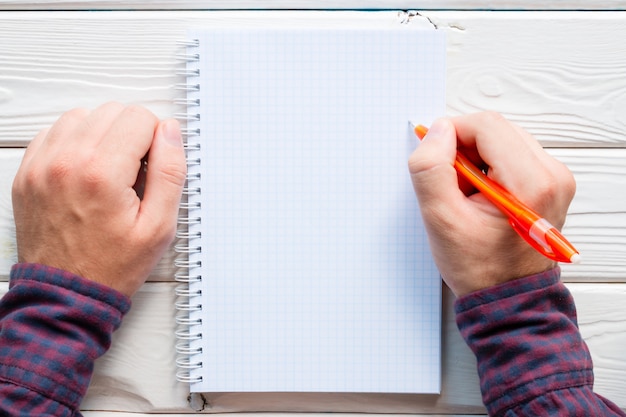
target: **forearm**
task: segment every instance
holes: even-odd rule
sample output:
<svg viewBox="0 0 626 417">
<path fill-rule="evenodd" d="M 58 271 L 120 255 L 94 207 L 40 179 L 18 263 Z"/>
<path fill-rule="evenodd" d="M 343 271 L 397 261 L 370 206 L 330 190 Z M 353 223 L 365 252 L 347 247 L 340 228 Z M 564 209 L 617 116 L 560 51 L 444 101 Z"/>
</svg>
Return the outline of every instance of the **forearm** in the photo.
<svg viewBox="0 0 626 417">
<path fill-rule="evenodd" d="M 0 302 L 0 405 L 0 409 L 11 416 L 17 410 L 28 415 L 75 415 L 88 386 L 93 370 L 94 361 L 109 348 L 113 331 L 119 327 L 123 316 L 129 309 L 130 303 L 128 298 L 108 288 L 64 271 L 35 264 L 18 264 L 12 268 L 10 289 Z"/>
<path fill-rule="evenodd" d="M 471 294 L 458 300 L 455 305 L 458 325 L 464 338 L 477 357 L 483 400 L 491 415 L 554 415 L 575 410 L 584 415 L 624 415 L 615 405 L 593 393 L 593 367 L 589 352 L 578 330 L 575 306 L 572 296 L 559 279 L 560 270 L 556 268 L 546 272 L 517 280 Z"/>
</svg>

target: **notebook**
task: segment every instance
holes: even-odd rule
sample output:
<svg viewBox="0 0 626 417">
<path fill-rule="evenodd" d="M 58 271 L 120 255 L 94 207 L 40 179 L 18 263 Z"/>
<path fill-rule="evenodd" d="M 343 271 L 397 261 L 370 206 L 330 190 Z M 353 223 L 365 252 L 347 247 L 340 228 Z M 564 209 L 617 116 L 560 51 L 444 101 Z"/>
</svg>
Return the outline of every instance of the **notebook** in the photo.
<svg viewBox="0 0 626 417">
<path fill-rule="evenodd" d="M 190 392 L 409 393 L 438 393 L 440 389 L 441 335 L 441 280 L 431 257 L 406 163 L 417 142 L 408 125 L 409 120 L 427 124 L 444 114 L 445 38 L 439 31 L 400 25 L 388 28 L 302 29 L 222 28 L 190 31 L 186 51 L 187 128 L 188 182 L 179 236 L 189 242 L 177 248 L 187 256 L 177 259 L 178 301 L 178 380 L 190 383 Z"/>
</svg>

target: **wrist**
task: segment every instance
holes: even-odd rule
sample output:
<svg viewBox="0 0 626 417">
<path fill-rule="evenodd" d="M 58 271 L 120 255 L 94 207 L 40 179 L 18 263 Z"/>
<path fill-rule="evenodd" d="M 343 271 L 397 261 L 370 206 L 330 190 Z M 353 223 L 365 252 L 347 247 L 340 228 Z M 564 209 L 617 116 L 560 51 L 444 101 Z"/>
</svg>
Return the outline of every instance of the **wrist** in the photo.
<svg viewBox="0 0 626 417">
<path fill-rule="evenodd" d="M 122 294 L 73 274 L 46 265 L 21 263 L 13 266 L 11 270 L 10 290 L 4 295 L 0 304 L 3 330 L 0 334 L 0 342 L 4 353 L 0 361 L 0 369 L 4 381 L 23 387 L 25 391 L 42 395 L 71 409 L 77 409 L 85 393 L 94 368 L 94 363 L 110 346 L 113 331 L 120 326 L 123 316 L 130 308 L 130 300 Z"/>
<path fill-rule="evenodd" d="M 491 303 L 496 303 L 502 300 L 544 289 L 553 285 L 559 284 L 561 271 L 560 267 L 557 265 L 549 269 L 539 272 L 527 275 L 492 286 L 471 292 L 457 298 L 454 305 L 455 311 L 457 315 L 467 312 L 479 306 L 485 306 Z"/>
<path fill-rule="evenodd" d="M 435 254 L 436 261 L 443 279 L 457 297 L 461 297 L 471 293 L 493 287 L 528 276 L 545 272 L 555 268 L 558 264 L 537 252 L 523 241 L 520 245 L 499 251 L 489 248 L 482 247 L 481 251 L 477 252 L 475 247 L 468 247 L 468 253 L 460 253 L 453 259 L 448 258 L 438 260 Z"/>
<path fill-rule="evenodd" d="M 104 303 L 116 309 L 123 315 L 129 311 L 131 303 L 130 298 L 118 291 L 108 286 L 92 281 L 68 271 L 47 265 L 36 263 L 17 263 L 12 266 L 10 274 L 10 289 L 21 281 L 34 281 L 52 285 L 63 288 Z"/>
</svg>

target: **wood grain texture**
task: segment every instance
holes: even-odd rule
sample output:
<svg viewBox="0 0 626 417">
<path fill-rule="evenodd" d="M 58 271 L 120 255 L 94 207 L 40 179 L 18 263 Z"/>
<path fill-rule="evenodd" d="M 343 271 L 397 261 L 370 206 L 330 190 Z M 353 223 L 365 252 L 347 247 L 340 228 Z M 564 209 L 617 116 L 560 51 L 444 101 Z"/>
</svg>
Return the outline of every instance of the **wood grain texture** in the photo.
<svg viewBox="0 0 626 417">
<path fill-rule="evenodd" d="M 186 398 L 188 390 L 185 384 L 179 383 L 175 380 L 176 367 L 175 338 L 173 337 L 176 327 L 174 319 L 176 314 L 174 307 L 175 299 L 174 288 L 176 284 L 145 284 L 132 300 L 133 305 L 120 328 L 114 335 L 112 343 L 113 348 L 96 363 L 96 369 L 86 396 L 81 408 L 95 410 L 126 411 L 188 411 Z"/>
<path fill-rule="evenodd" d="M 434 11 L 412 16 L 412 24 L 434 25 L 448 33 L 448 109 L 451 115 L 485 109 L 499 110 L 538 136 L 553 155 L 567 164 L 577 177 L 578 189 L 564 231 L 583 253 L 583 265 L 562 267 L 565 280 L 593 282 L 568 284 L 577 301 L 580 327 L 593 355 L 597 390 L 626 409 L 626 362 L 623 357 L 626 335 L 626 162 L 624 130 L 626 123 L 626 78 L 622 76 L 626 63 L 626 47 L 621 40 L 626 36 L 626 13 L 572 13 L 478 12 Z M 146 105 L 162 118 L 181 110 L 171 103 L 180 94 L 174 87 L 185 80 L 174 74 L 179 65 L 175 56 L 182 51 L 175 41 L 183 38 L 185 28 L 192 25 L 321 26 L 357 25 L 363 27 L 394 25 L 409 16 L 397 12 L 243 11 L 187 11 L 151 12 L 0 12 L 0 146 L 23 146 L 40 129 L 52 123 L 66 109 L 79 106 L 92 108 L 109 99 Z M 146 284 L 134 299 L 134 307 L 115 336 L 113 349 L 99 361 L 93 381 L 83 405 L 89 416 L 109 417 L 137 413 L 168 413 L 173 416 L 189 412 L 186 387 L 174 381 L 174 282 L 154 282 Z M 443 365 L 443 393 L 440 397 L 332 396 L 325 398 L 325 410 L 349 410 L 357 403 L 367 404 L 368 411 L 385 412 L 483 414 L 473 356 L 462 341 L 453 322 L 451 295 L 447 292 L 444 300 Z M 0 150 L 0 279 L 6 279 L 16 254 L 14 230 L 11 213 L 10 186 L 23 150 L 6 148 Z M 0 2 L 0 9 L 80 9 L 225 7 L 226 1 L 63 1 Z M 212 412 L 273 409 L 277 397 L 226 394 L 212 397 Z M 568 8 L 572 7 L 623 8 L 623 2 L 528 1 L 522 7 Z M 385 2 L 389 8 L 476 7 L 478 2 L 455 0 L 401 2 Z M 249 0 L 228 2 L 231 7 L 311 7 L 312 1 L 258 2 Z M 170 250 L 151 276 L 151 281 L 172 281 L 174 252 Z M 317 7 L 356 7 L 356 1 L 315 2 Z M 504 9 L 520 5 L 519 1 L 502 1 L 496 6 Z M 319 411 L 320 404 L 305 403 L 299 407 Z M 365 0 L 358 4 L 380 7 L 381 2 Z M 7 283 L 0 283 L 0 293 L 6 291 Z"/>
<path fill-rule="evenodd" d="M 570 207 L 564 233 L 581 252 L 584 263 L 577 265 L 563 265 L 563 280 L 571 282 L 626 282 L 626 195 L 618 190 L 626 190 L 626 149 L 584 148 L 548 148 L 549 153 L 570 167 L 577 181 L 577 193 Z M 11 183 L 20 161 L 23 149 L 0 149 L 0 280 L 6 280 L 11 266 L 16 260 L 15 230 L 13 222 L 10 195 Z M 150 275 L 150 281 L 172 281 L 174 274 L 173 262 L 177 255 L 171 248 Z"/>
<path fill-rule="evenodd" d="M 136 413 L 132 412 L 128 413 L 116 411 L 83 411 L 83 417 L 154 417 L 154 413 Z M 428 417 L 487 417 L 487 414 L 428 414 Z M 159 413 L 157 417 L 189 417 L 189 413 L 182 413 L 168 414 Z M 259 413 L 237 413 L 237 417 L 259 417 Z M 280 417 L 302 417 L 302 413 L 280 413 Z M 328 417 L 328 413 L 308 413 L 307 417 Z M 340 415 L 343 417 L 363 417 L 363 414 L 353 413 L 345 413 Z M 389 414 L 368 414 L 367 417 L 389 417 Z"/>
<path fill-rule="evenodd" d="M 398 12 L 244 11 L 216 11 L 212 12 L 112 12 L 108 13 L 0 12 L 0 114 L 0 144 L 7 146 L 24 145 L 40 129 L 50 124 L 66 109 L 79 106 L 93 108 L 104 101 L 113 100 L 146 105 L 163 118 L 181 110 L 172 104 L 172 99 L 183 94 L 174 87 L 184 79 L 175 75 L 178 64 L 175 57 L 182 50 L 175 42 L 183 38 L 185 27 L 199 25 L 311 26 L 356 25 L 370 27 L 399 24 Z M 530 130 L 547 146 L 590 146 L 623 147 L 626 142 L 624 132 L 626 124 L 626 78 L 622 75 L 626 60 L 626 14 L 619 12 L 426 12 L 412 18 L 412 24 L 430 24 L 426 16 L 440 29 L 448 33 L 447 101 L 450 115 L 488 109 L 500 111 Z"/>
<path fill-rule="evenodd" d="M 92 108 L 107 100 L 145 104 L 163 118 L 182 110 L 171 103 L 181 93 L 174 87 L 184 79 L 174 74 L 180 68 L 175 56 L 183 50 L 175 42 L 183 37 L 185 28 L 192 25 L 327 26 L 358 25 L 368 27 L 397 25 L 400 19 L 397 12 L 222 12 L 21 13 L 17 12 L 0 13 L 0 56 L 0 144 L 23 145 L 41 128 L 50 124 L 66 109 L 79 106 Z M 619 69 L 626 65 L 620 34 L 626 30 L 626 15 L 621 13 L 535 13 L 429 12 L 428 16 L 440 29 L 448 32 L 448 107 L 451 114 L 486 109 L 502 111 L 538 136 L 545 144 L 571 147 L 590 146 L 623 146 L 626 104 L 622 105 L 626 82 Z M 623 216 L 625 201 L 613 190 L 623 188 L 623 152 L 582 150 L 569 164 L 579 179 L 579 189 L 566 230 L 583 251 L 585 261 L 582 266 L 563 269 L 566 280 L 625 280 Z M 5 276 L 15 257 L 8 197 L 0 197 L 0 227 L 9 232 L 0 237 L 0 276 Z M 174 253 L 170 250 L 151 277 L 155 280 L 171 279 Z M 412 24 L 431 25 L 425 17 L 413 16 Z M 0 184 L 9 193 L 11 176 L 5 176 Z M 5 167 L 10 172 L 17 165 L 14 160 Z M 571 40 L 578 48 L 568 47 Z"/>
<path fill-rule="evenodd" d="M 86 409 L 116 409 L 111 404 L 111 398 L 117 399 L 114 403 L 121 410 L 135 410 L 145 412 L 161 412 L 188 411 L 185 401 L 186 389 L 173 381 L 173 366 L 166 361 L 174 355 L 171 336 L 174 326 L 172 309 L 162 308 L 166 305 L 173 306 L 173 284 L 156 283 L 145 285 L 135 298 L 133 310 L 114 339 L 115 346 L 98 364 L 95 377 L 84 404 Z M 288 397 L 281 395 L 220 394 L 209 397 L 212 405 L 210 412 L 272 411 L 293 408 L 304 411 L 353 411 L 365 404 L 367 412 L 380 413 L 484 413 L 479 393 L 474 357 L 461 339 L 454 321 L 452 294 L 446 290 L 444 296 L 442 373 L 443 387 L 441 396 L 345 395 L 309 396 L 305 395 Z M 578 308 L 579 326 L 593 356 L 596 380 L 596 391 L 626 408 L 626 391 L 623 386 L 626 375 L 626 363 L 623 358 L 623 347 L 626 343 L 626 284 L 569 284 Z M 114 392 L 111 387 L 125 387 Z M 110 405 L 105 408 L 99 408 L 105 403 Z"/>
<path fill-rule="evenodd" d="M 15 227 L 13 219 L 13 215 L 11 199 L 11 190 L 13 179 L 21 161 L 23 150 L 19 149 L 0 149 L 0 280 L 7 280 L 10 268 L 17 260 L 17 250 L 15 236 Z"/>
<path fill-rule="evenodd" d="M 626 224 L 626 195 L 621 190 L 626 190 L 626 149 L 580 148 L 555 148 L 548 150 L 550 154 L 568 166 L 574 175 L 577 185 L 577 191 L 569 210 L 563 232 L 574 244 L 581 253 L 583 260 L 579 265 L 562 264 L 564 281 L 626 282 L 626 230 L 619 225 Z"/>
<path fill-rule="evenodd" d="M 83 410 L 151 413 L 184 413 L 190 411 L 187 405 L 187 387 L 175 381 L 174 352 L 174 283 L 148 283 L 133 297 L 133 307 L 121 327 L 115 334 L 112 349 L 98 361 L 93 379 L 82 406 Z M 484 414 L 479 392 L 474 357 L 462 340 L 454 322 L 452 294 L 447 289 L 444 293 L 443 340 L 443 390 L 441 396 L 345 395 L 302 395 L 298 396 L 234 394 L 220 394 L 209 397 L 212 407 L 207 412 L 270 411 L 285 407 L 296 407 L 300 410 L 329 411 L 348 411 L 365 407 L 369 412 L 378 413 L 396 412 L 434 414 Z M 623 347 L 626 343 L 626 284 L 567 284 L 576 300 L 581 331 L 591 351 L 595 366 L 596 390 L 626 409 L 626 391 L 623 386 L 626 375 L 626 363 L 623 358 Z M 8 284 L 0 282 L 0 296 L 6 292 Z"/>
<path fill-rule="evenodd" d="M 512 12 L 492 13 L 431 12 L 427 14 L 435 26 L 448 32 L 448 50 L 447 103 L 450 114 L 460 114 L 489 109 L 498 111 L 527 128 L 546 146 L 623 146 L 626 142 L 626 80 L 623 69 L 626 64 L 626 44 L 622 41 L 626 36 L 626 13 L 598 13 L 591 15 L 583 13 L 516 13 Z"/>
<path fill-rule="evenodd" d="M 0 0 L 0 10 L 87 10 L 168 9 L 299 9 L 359 9 L 363 10 L 390 9 L 407 9 L 504 10 L 622 10 L 626 9 L 622 0 L 598 0 L 593 2 L 582 0 L 553 0 L 549 2 L 542 1 L 520 0 L 497 0 L 486 3 L 480 0 L 263 0 L 201 0 L 197 1 L 185 0 L 134 0 L 129 1 L 117 0 L 77 0 L 73 1 L 55 0 L 35 0 L 31 1 L 11 0 Z"/>
<path fill-rule="evenodd" d="M 616 401 L 621 408 L 626 409 L 626 388 L 624 384 L 626 380 L 626 362 L 624 356 L 624 348 L 626 341 L 626 286 L 622 284 L 606 284 L 601 286 L 580 284 L 570 284 L 569 286 L 576 302 L 581 333 L 591 352 L 594 365 L 595 381 L 594 389 L 598 393 Z"/>
<path fill-rule="evenodd" d="M 0 146 L 23 146 L 41 129 L 51 124 L 63 111 L 75 107 L 94 108 L 106 101 L 114 100 L 145 105 L 161 117 L 169 117 L 185 109 L 174 105 L 173 100 L 184 96 L 184 91 L 176 88 L 185 79 L 175 73 L 184 66 L 178 57 L 185 50 L 177 43 L 185 39 L 185 30 L 191 26 L 214 26 L 309 27 L 356 26 L 367 27 L 399 25 L 398 12 L 367 13 L 351 12 L 266 12 L 238 12 L 224 11 L 220 12 L 117 12 L 108 13 L 78 12 L 73 13 L 35 12 L 0 12 L 0 91 Z M 426 18 L 412 20 L 412 24 L 428 24 Z"/>
</svg>

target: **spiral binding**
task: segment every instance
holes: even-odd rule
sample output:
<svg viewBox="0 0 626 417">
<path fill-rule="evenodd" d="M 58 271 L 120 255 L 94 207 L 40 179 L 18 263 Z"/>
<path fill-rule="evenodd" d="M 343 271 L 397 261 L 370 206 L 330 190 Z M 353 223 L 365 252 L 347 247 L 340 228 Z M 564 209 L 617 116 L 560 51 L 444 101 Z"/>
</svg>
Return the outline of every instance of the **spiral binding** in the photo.
<svg viewBox="0 0 626 417">
<path fill-rule="evenodd" d="M 180 283 L 175 289 L 177 299 L 175 306 L 180 313 L 176 318 L 177 330 L 175 334 L 178 341 L 175 347 L 178 356 L 176 362 L 178 369 L 176 376 L 178 381 L 192 384 L 202 382 L 202 377 L 198 370 L 202 369 L 202 361 L 200 356 L 202 352 L 202 316 L 201 284 L 202 280 L 200 255 L 202 251 L 201 217 L 200 215 L 202 190 L 200 181 L 201 141 L 200 113 L 196 109 L 200 106 L 199 61 L 199 41 L 195 39 L 178 42 L 184 52 L 178 55 L 178 59 L 184 63 L 184 68 L 176 73 L 186 79 L 185 83 L 176 85 L 177 90 L 185 93 L 185 97 L 176 99 L 174 103 L 185 110 L 174 115 L 183 125 L 181 130 L 185 143 L 188 171 L 180 211 L 176 236 L 179 241 L 174 248 L 177 255 L 174 264 L 176 269 L 175 280 Z"/>
</svg>

